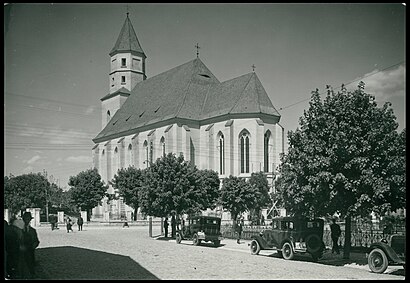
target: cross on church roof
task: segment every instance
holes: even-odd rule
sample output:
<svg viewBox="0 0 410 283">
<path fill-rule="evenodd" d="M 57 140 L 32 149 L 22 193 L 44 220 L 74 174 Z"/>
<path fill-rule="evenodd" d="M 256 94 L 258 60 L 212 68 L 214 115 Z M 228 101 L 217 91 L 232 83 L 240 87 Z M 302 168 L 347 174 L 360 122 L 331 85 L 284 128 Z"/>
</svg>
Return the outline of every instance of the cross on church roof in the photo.
<svg viewBox="0 0 410 283">
<path fill-rule="evenodd" d="M 254 64 L 251 66 L 254 73 L 256 66 Z"/>
<path fill-rule="evenodd" d="M 195 45 L 195 46 L 197 50 L 196 54 L 198 59 L 199 56 L 199 51 L 200 47 L 198 43 Z"/>
<path fill-rule="evenodd" d="M 126 7 L 127 11 L 126 15 L 127 13 L 127 18 L 129 14 L 129 5 L 127 3 Z"/>
</svg>

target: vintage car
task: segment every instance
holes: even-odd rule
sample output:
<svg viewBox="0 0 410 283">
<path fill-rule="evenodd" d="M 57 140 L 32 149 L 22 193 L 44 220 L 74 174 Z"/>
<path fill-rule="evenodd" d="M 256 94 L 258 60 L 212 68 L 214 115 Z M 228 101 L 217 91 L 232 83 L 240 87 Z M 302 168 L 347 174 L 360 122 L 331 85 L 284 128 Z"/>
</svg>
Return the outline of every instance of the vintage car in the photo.
<svg viewBox="0 0 410 283">
<path fill-rule="evenodd" d="M 213 242 L 214 246 L 219 246 L 222 239 L 223 239 L 222 234 L 220 231 L 221 222 L 221 218 L 212 216 L 207 216 L 200 215 L 188 217 L 187 221 L 188 223 L 183 224 L 181 229 L 178 229 L 176 233 L 176 243 L 179 244 L 183 240 L 192 240 L 194 246 L 199 245 L 203 241 L 207 242 L 209 241 Z"/>
<path fill-rule="evenodd" d="M 368 259 L 368 264 L 371 271 L 377 273 L 382 273 L 386 270 L 389 265 L 403 265 L 405 268 L 406 248 L 406 235 L 393 234 L 383 239 L 380 242 L 372 243 L 369 248 Z"/>
<path fill-rule="evenodd" d="M 302 254 L 309 253 L 315 261 L 322 257 L 325 247 L 323 240 L 323 235 L 324 221 L 321 219 L 316 219 L 310 220 L 306 218 L 286 217 L 277 217 L 272 220 L 272 228 L 263 230 L 257 235 L 251 237 L 250 250 L 252 255 L 256 255 L 259 254 L 260 250 L 275 250 L 285 259 L 289 260 L 293 259 L 296 253 Z"/>
</svg>

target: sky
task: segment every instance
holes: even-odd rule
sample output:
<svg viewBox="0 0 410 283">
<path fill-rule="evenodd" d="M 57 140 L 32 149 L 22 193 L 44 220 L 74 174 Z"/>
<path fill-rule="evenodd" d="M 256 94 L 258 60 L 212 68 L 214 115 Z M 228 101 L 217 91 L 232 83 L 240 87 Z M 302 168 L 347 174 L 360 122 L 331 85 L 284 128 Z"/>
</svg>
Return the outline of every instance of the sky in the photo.
<svg viewBox="0 0 410 283">
<path fill-rule="evenodd" d="M 67 189 L 69 177 L 92 167 L 92 140 L 101 130 L 101 98 L 109 92 L 109 53 L 114 45 L 125 20 L 127 11 L 146 57 L 146 73 L 148 78 L 190 61 L 196 57 L 196 42 L 200 47 L 198 56 L 221 82 L 252 72 L 252 65 L 274 106 L 281 115 L 280 123 L 286 132 L 296 130 L 304 110 L 308 109 L 311 92 L 317 88 L 324 94 L 329 84 L 337 91 L 343 83 L 352 91 L 361 79 L 366 83 L 365 91 L 375 96 L 380 107 L 386 101 L 391 102 L 401 132 L 405 124 L 405 6 L 400 4 L 238 4 L 86 4 L 14 4 L 5 6 L 4 44 L 5 48 L 4 139 L 4 176 L 46 171 L 50 180 Z"/>
</svg>

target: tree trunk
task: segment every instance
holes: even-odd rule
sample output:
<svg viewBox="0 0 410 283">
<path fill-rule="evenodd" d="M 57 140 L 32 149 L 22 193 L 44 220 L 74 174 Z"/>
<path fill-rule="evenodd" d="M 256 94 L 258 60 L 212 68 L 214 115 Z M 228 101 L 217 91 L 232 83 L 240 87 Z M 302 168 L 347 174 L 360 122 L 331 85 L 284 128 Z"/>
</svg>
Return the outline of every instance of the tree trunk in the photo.
<svg viewBox="0 0 410 283">
<path fill-rule="evenodd" d="M 350 215 L 345 217 L 345 239 L 344 244 L 343 259 L 348 259 L 350 258 L 351 240 L 351 217 Z"/>
<path fill-rule="evenodd" d="M 138 208 L 135 208 L 134 211 L 134 216 L 133 214 L 134 218 L 133 216 L 134 219 L 132 220 L 136 221 L 137 219 L 137 212 Z"/>
</svg>

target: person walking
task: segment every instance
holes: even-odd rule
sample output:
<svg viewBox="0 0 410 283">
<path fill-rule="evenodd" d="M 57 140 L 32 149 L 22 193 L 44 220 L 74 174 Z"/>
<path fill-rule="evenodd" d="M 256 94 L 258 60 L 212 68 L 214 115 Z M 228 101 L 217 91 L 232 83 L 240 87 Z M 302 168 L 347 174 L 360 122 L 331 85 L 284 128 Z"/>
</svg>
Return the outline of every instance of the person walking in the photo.
<svg viewBox="0 0 410 283">
<path fill-rule="evenodd" d="M 30 226 L 30 223 L 33 218 L 30 212 L 25 212 L 23 215 L 24 226 L 23 230 L 22 237 L 20 244 L 20 271 L 20 277 L 24 279 L 33 279 L 35 276 L 35 250 L 39 245 L 40 242 L 38 238 L 36 230 Z"/>
<path fill-rule="evenodd" d="M 236 228 L 237 240 L 237 244 L 240 244 L 241 235 L 243 230 L 243 219 L 239 220 L 238 220 L 236 224 Z"/>
<path fill-rule="evenodd" d="M 336 223 L 336 219 L 334 217 L 332 220 L 332 224 L 330 225 L 332 242 L 333 242 L 332 253 L 336 252 L 336 254 L 340 254 L 338 242 L 339 237 L 341 233 L 341 231 L 340 226 Z"/>
<path fill-rule="evenodd" d="M 171 237 L 174 238 L 175 238 L 176 232 L 176 223 L 175 212 L 172 212 L 171 221 Z"/>
<path fill-rule="evenodd" d="M 71 219 L 69 218 L 71 217 L 67 217 L 67 223 L 66 225 L 67 231 L 68 234 L 70 230 L 71 231 L 73 232 L 72 226 L 73 224 Z"/>
<path fill-rule="evenodd" d="M 78 231 L 82 231 L 83 221 L 83 219 L 81 215 L 80 215 L 77 221 L 78 227 Z"/>
<path fill-rule="evenodd" d="M 168 225 L 169 227 L 168 218 L 167 216 L 164 221 L 165 238 L 169 237 L 168 236 Z"/>
</svg>

